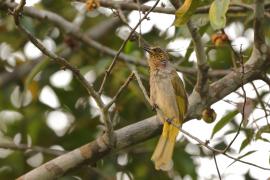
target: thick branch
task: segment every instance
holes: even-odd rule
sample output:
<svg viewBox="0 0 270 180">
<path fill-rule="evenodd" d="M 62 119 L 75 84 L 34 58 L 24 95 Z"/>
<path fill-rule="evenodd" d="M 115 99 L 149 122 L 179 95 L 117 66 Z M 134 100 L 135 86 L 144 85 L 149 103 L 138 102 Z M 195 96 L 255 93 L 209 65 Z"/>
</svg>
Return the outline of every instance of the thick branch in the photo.
<svg viewBox="0 0 270 180">
<path fill-rule="evenodd" d="M 255 8 L 254 25 L 254 43 L 255 47 L 259 50 L 264 47 L 260 47 L 265 43 L 265 38 L 264 33 L 265 35 L 263 28 L 264 22 L 264 0 L 256 0 L 255 4 Z M 263 53 L 263 50 L 262 51 Z"/>
<path fill-rule="evenodd" d="M 104 142 L 104 137 L 102 137 L 73 151 L 59 157 L 50 161 L 39 167 L 29 172 L 20 178 L 21 179 L 31 178 L 35 179 L 48 178 L 53 178 L 58 177 L 70 170 L 86 162 L 94 162 L 111 152 L 110 148 Z M 147 119 L 131 125 L 125 127 L 119 130 L 115 131 L 116 139 L 116 149 L 122 149 L 146 140 L 151 138 L 160 133 L 161 127 L 159 120 L 154 116 Z M 209 88 L 209 96 L 208 101 L 209 105 L 210 105 L 221 99 L 241 86 L 241 72 L 238 70 L 232 72 L 223 78 L 216 82 L 211 84 Z M 260 68 L 263 69 L 265 62 L 258 61 L 259 57 L 257 53 L 253 53 L 252 57 L 249 60 L 249 62 L 254 62 L 245 65 L 245 72 L 243 79 L 244 83 L 258 78 L 258 76 L 261 72 Z M 202 106 L 199 102 L 194 101 L 190 101 L 191 103 L 186 120 L 198 117 L 201 114 Z M 270 61 L 270 50 L 269 48 L 267 59 L 266 61 Z M 190 100 L 195 97 L 189 97 Z"/>
<path fill-rule="evenodd" d="M 71 169 L 85 162 L 94 162 L 110 152 L 112 151 L 104 141 L 104 136 L 75 150 L 50 161 L 24 175 L 19 179 L 52 179 L 62 175 Z M 237 69 L 231 72 L 221 79 L 211 84 L 209 88 L 209 94 L 207 100 L 207 106 L 221 99 L 238 88 L 243 84 L 258 78 L 261 72 L 269 65 L 270 59 L 270 48 L 264 45 L 265 54 L 263 54 L 258 49 L 254 49 L 252 54 L 245 66 L 245 74 L 241 78 L 241 70 Z M 159 120 L 158 122 L 154 116 L 150 118 L 139 122 L 116 131 L 116 148 L 121 149 L 146 140 L 152 137 L 160 132 L 160 127 Z M 188 112 L 187 120 L 193 118 L 200 116 L 201 112 L 204 107 L 200 101 L 196 100 L 196 95 L 192 94 L 189 98 L 190 106 Z"/>
<path fill-rule="evenodd" d="M 68 171 L 84 163 L 93 163 L 111 152 L 110 148 L 104 141 L 105 136 L 103 136 L 98 138 L 98 139 L 72 151 L 67 153 L 52 160 L 33 170 L 18 178 L 18 180 L 29 179 L 54 179 L 61 176 Z M 145 120 L 125 127 L 116 131 L 115 130 L 116 142 L 116 151 L 133 145 L 144 141 L 151 138 L 160 133 L 161 125 L 159 121 L 154 117 L 152 117 Z"/>
<path fill-rule="evenodd" d="M 208 65 L 205 52 L 201 38 L 201 36 L 197 30 L 191 22 L 190 20 L 187 24 L 189 30 L 192 38 L 195 49 L 197 60 L 197 67 L 198 71 L 197 76 L 197 82 L 195 88 L 195 90 L 199 93 L 201 97 L 206 97 L 207 99 L 207 94 L 209 86 L 209 85 L 207 81 L 208 77 L 208 73 L 209 65 Z"/>
</svg>

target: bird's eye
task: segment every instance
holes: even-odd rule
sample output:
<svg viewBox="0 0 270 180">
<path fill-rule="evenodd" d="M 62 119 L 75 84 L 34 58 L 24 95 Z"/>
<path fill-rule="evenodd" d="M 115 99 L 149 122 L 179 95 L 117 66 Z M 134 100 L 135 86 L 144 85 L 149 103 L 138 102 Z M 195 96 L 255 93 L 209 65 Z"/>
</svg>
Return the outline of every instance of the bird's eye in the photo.
<svg viewBox="0 0 270 180">
<path fill-rule="evenodd" d="M 164 65 L 166 65 L 166 60 L 161 60 L 161 64 Z"/>
</svg>

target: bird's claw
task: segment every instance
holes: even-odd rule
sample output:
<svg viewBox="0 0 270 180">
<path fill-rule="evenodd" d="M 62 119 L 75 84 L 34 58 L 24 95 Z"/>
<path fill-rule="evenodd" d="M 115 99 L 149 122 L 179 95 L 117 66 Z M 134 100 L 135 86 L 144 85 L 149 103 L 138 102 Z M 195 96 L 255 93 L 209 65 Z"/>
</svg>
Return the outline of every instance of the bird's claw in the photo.
<svg viewBox="0 0 270 180">
<path fill-rule="evenodd" d="M 172 118 L 167 118 L 166 120 L 168 124 L 172 124 Z"/>
<path fill-rule="evenodd" d="M 152 107 L 152 111 L 154 111 L 159 107 L 155 104 L 153 104 Z"/>
</svg>

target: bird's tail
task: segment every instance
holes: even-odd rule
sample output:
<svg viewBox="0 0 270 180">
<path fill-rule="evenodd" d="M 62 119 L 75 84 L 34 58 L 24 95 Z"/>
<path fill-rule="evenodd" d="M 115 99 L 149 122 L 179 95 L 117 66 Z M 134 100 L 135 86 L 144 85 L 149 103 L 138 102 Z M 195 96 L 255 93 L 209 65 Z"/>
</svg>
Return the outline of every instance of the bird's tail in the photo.
<svg viewBox="0 0 270 180">
<path fill-rule="evenodd" d="M 171 124 L 165 121 L 163 127 L 162 135 L 161 136 L 153 154 L 151 159 L 154 161 L 155 167 L 158 171 L 160 169 L 166 171 L 172 169 L 173 165 L 172 157 L 175 144 L 176 138 L 179 132 L 179 129 Z M 179 124 L 180 123 L 176 124 L 179 125 Z"/>
</svg>

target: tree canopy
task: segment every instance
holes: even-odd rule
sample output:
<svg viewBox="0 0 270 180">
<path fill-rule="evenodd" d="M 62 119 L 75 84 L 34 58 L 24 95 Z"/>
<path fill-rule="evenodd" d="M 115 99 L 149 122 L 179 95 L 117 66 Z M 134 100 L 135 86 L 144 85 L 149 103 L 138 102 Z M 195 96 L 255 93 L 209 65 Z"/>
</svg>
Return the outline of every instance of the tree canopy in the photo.
<svg viewBox="0 0 270 180">
<path fill-rule="evenodd" d="M 155 1 L 141 0 L 118 1 L 96 0 L 37 0 L 33 1 L 25 0 L 16 1 L 10 0 L 0 0 L 0 179 L 166 179 L 225 179 L 240 177 L 247 179 L 266 178 L 270 171 L 269 164 L 269 97 L 270 79 L 269 75 L 270 49 L 270 3 L 263 0 L 160 0 Z M 189 101 L 188 110 L 183 127 L 179 127 L 180 133 L 174 153 L 174 168 L 168 172 L 156 171 L 150 159 L 161 131 L 162 125 L 149 103 L 149 73 L 147 61 L 147 53 L 142 49 L 145 44 L 152 46 L 159 46 L 168 51 L 171 61 L 184 82 Z M 239 167 L 244 167 L 243 172 L 237 172 Z M 234 172 L 238 176 L 231 176 Z"/>
</svg>

